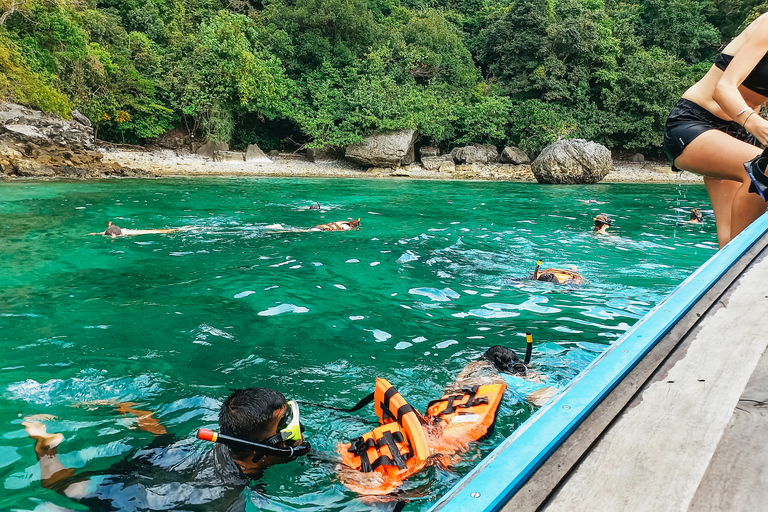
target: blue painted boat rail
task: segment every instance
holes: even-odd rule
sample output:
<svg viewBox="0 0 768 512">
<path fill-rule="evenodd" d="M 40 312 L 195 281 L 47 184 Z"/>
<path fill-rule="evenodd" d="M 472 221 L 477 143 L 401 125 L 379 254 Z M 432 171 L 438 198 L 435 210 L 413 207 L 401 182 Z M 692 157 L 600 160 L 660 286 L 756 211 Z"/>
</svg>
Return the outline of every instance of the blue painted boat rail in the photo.
<svg viewBox="0 0 768 512">
<path fill-rule="evenodd" d="M 527 480 L 588 415 L 697 302 L 768 230 L 768 214 L 764 214 L 707 261 L 670 293 L 667 298 L 649 312 L 571 382 L 561 393 L 530 417 L 477 466 L 442 497 L 430 510 L 436 512 L 497 511 L 518 491 Z"/>
</svg>

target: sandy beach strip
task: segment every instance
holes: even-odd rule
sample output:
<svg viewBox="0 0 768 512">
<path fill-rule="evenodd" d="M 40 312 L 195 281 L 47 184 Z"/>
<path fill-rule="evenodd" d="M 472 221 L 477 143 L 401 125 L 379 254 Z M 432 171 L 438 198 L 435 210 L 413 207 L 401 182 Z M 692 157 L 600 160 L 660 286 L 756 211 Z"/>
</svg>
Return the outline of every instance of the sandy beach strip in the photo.
<svg viewBox="0 0 768 512">
<path fill-rule="evenodd" d="M 168 150 L 141 151 L 120 149 L 104 152 L 103 162 L 107 164 L 116 163 L 125 167 L 147 171 L 161 177 L 234 176 L 273 177 L 356 178 L 390 178 L 484 180 L 499 181 L 536 181 L 528 165 L 493 164 L 487 165 L 457 165 L 454 172 L 429 171 L 416 164 L 395 169 L 389 168 L 365 168 L 344 160 L 309 162 L 301 156 L 282 155 L 269 162 L 218 162 L 193 154 L 178 153 Z M 614 169 L 600 183 L 704 183 L 701 176 L 686 172 L 673 172 L 667 162 L 631 162 L 614 160 Z"/>
</svg>

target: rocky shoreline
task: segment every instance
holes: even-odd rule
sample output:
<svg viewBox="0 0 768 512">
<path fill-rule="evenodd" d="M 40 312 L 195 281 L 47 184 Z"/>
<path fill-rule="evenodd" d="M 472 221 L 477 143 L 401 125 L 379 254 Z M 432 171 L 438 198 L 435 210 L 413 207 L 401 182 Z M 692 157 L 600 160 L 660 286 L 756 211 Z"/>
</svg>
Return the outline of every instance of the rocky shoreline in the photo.
<svg viewBox="0 0 768 512">
<path fill-rule="evenodd" d="M 416 163 L 401 165 L 403 161 L 412 161 L 414 133 L 410 133 L 410 158 L 394 158 L 354 159 L 325 155 L 319 158 L 317 150 L 304 153 L 270 153 L 270 159 L 256 147 L 244 153 L 227 151 L 193 152 L 188 149 L 118 145 L 96 140 L 89 120 L 74 110 L 72 120 L 66 120 L 15 104 L 0 103 L 0 181 L 36 180 L 229 176 L 276 177 L 425 179 L 445 180 L 536 181 L 530 164 L 492 163 L 455 164 L 453 155 L 441 156 L 451 165 L 431 165 Z M 602 148 L 607 155 L 600 183 L 703 183 L 701 176 L 685 172 L 674 174 L 666 162 L 635 162 L 611 158 L 607 149 Z M 466 161 L 497 162 L 495 157 L 473 160 L 458 158 L 455 162 Z M 484 148 L 471 146 L 463 149 L 478 151 Z M 430 159 L 422 155 L 422 160 L 426 162 Z"/>
<path fill-rule="evenodd" d="M 347 178 L 403 178 L 420 179 L 514 181 L 532 182 L 536 181 L 529 165 L 495 164 L 456 165 L 455 170 L 450 172 L 435 170 L 428 170 L 417 164 L 413 164 L 398 168 L 363 167 L 344 160 L 307 161 L 303 155 L 282 154 L 268 163 L 236 162 L 218 162 L 190 153 L 181 153 L 170 150 L 114 149 L 103 152 L 102 163 L 110 167 L 130 168 L 145 176 L 170 177 L 233 176 L 276 177 Z M 686 172 L 672 172 L 668 163 L 663 161 L 634 162 L 614 159 L 612 170 L 600 183 L 704 183 L 701 176 Z"/>
</svg>

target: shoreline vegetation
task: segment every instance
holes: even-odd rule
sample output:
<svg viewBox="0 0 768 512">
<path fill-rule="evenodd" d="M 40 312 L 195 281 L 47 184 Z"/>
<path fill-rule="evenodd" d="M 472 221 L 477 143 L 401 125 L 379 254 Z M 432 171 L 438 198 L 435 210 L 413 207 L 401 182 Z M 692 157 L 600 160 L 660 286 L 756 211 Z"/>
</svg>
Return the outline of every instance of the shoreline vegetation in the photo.
<svg viewBox="0 0 768 512">
<path fill-rule="evenodd" d="M 243 0 L 138 0 L 132 1 L 18 0 L 0 2 L 0 100 L 36 108 L 67 120 L 74 116 L 93 128 L 94 137 L 115 143 L 160 145 L 170 137 L 189 149 L 201 141 L 287 153 L 303 148 L 349 147 L 372 135 L 402 130 L 416 130 L 420 146 L 434 147 L 444 154 L 456 147 L 472 145 L 514 146 L 533 157 L 558 140 L 588 139 L 615 152 L 639 153 L 660 158 L 664 120 L 683 92 L 710 69 L 720 48 L 768 7 L 762 0 L 735 3 L 724 0 L 665 0 L 616 2 L 571 0 L 497 0 L 438 3 L 424 1 L 302 0 L 247 1 Z"/>
<path fill-rule="evenodd" d="M 483 165 L 479 164 L 457 165 L 454 172 L 429 171 L 417 163 L 398 168 L 366 168 L 344 160 L 307 161 L 302 154 L 282 154 L 269 163 L 239 162 L 217 162 L 199 155 L 168 150 L 149 150 L 137 148 L 107 150 L 103 156 L 103 164 L 116 164 L 122 167 L 143 171 L 142 175 L 156 177 L 214 177 L 218 176 L 261 177 L 353 178 L 372 178 L 513 181 L 536 182 L 529 165 L 495 164 Z M 701 176 L 687 172 L 673 172 L 666 161 L 651 161 L 637 162 L 613 159 L 613 169 L 600 183 L 704 183 Z"/>
</svg>

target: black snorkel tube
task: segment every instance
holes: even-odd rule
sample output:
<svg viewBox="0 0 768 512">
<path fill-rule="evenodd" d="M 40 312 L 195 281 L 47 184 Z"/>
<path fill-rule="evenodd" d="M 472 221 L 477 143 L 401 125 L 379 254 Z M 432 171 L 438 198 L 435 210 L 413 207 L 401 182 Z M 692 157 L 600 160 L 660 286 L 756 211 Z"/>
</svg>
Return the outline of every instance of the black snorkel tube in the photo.
<svg viewBox="0 0 768 512">
<path fill-rule="evenodd" d="M 532 335 L 530 332 L 526 332 L 526 353 L 524 359 L 524 364 L 529 365 L 531 359 L 532 353 L 532 348 L 533 344 Z"/>
<path fill-rule="evenodd" d="M 292 458 L 305 455 L 312 449 L 308 442 L 303 442 L 297 446 L 290 446 L 283 448 L 255 442 L 244 440 L 221 434 L 208 429 L 199 429 L 197 435 L 198 439 L 224 444 L 233 448 L 244 450 L 252 450 L 262 455 L 269 455 L 279 457 L 287 457 Z"/>
<path fill-rule="evenodd" d="M 534 280 L 538 280 L 539 273 L 539 269 L 542 263 L 542 260 L 538 260 L 534 271 L 533 278 Z"/>
</svg>

